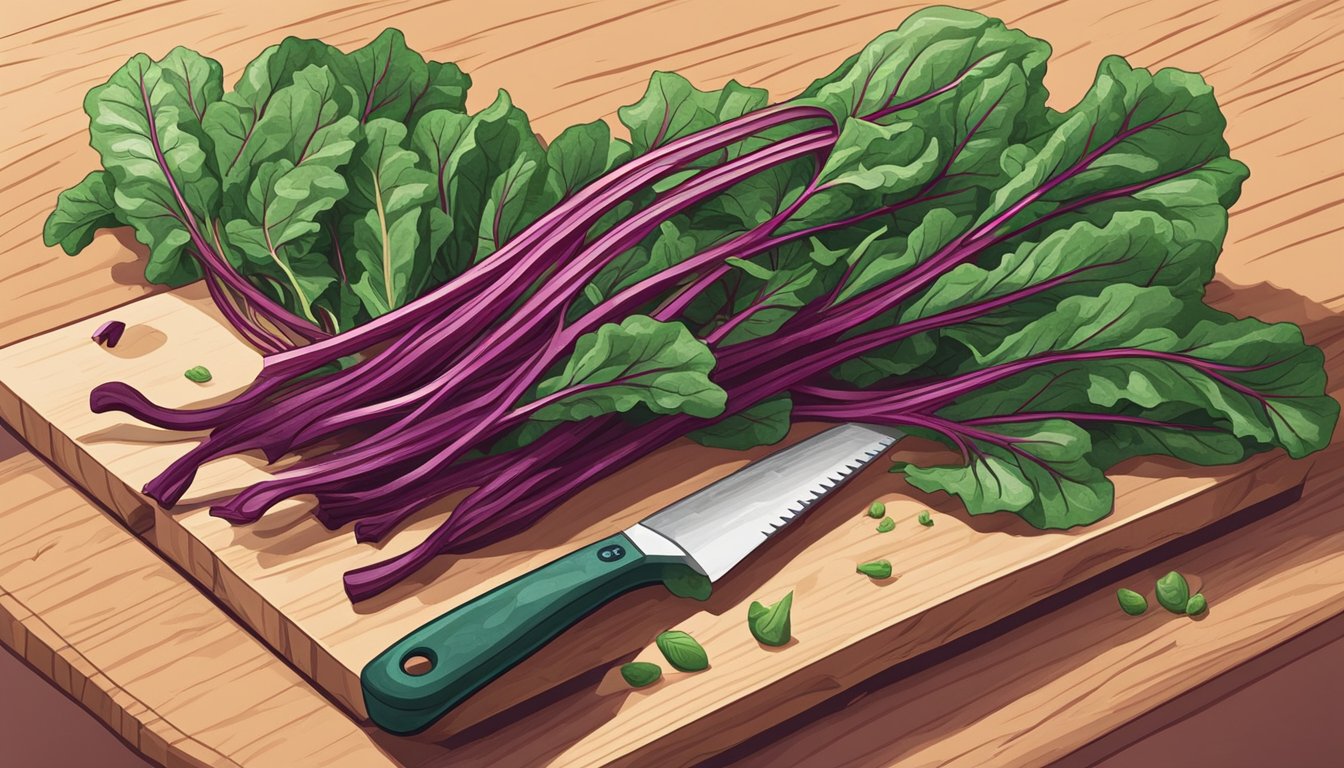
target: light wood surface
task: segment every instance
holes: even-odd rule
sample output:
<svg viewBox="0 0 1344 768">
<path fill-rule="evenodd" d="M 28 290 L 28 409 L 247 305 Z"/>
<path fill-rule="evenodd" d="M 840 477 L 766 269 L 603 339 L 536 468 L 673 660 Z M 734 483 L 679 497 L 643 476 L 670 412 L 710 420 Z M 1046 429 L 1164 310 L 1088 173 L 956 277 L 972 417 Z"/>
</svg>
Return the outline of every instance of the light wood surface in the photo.
<svg viewBox="0 0 1344 768">
<path fill-rule="evenodd" d="M 1254 175 L 1233 220 L 1232 242 L 1222 268 L 1225 279 L 1246 286 L 1269 279 L 1279 286 L 1246 289 L 1277 319 L 1316 320 L 1338 310 L 1342 285 L 1335 279 L 1341 232 L 1329 215 L 1340 199 L 1339 147 L 1329 109 L 1340 104 L 1337 68 L 1330 42 L 1338 32 L 1339 8 L 1328 3 L 1165 5 L 1160 13 L 1113 14 L 1104 20 L 1092 5 L 1072 2 L 1040 8 L 993 2 L 988 10 L 1057 43 L 1050 83 L 1062 103 L 1075 98 L 1091 74 L 1093 60 L 1106 51 L 1130 52 L 1135 63 L 1172 63 L 1209 73 L 1229 113 L 1234 154 L 1252 165 Z M 41 248 L 34 236 L 56 190 L 76 180 L 92 163 L 76 106 L 83 92 L 135 49 L 159 53 L 178 41 L 216 53 L 232 72 L 271 37 L 287 33 L 321 35 L 344 45 L 365 39 L 384 24 L 398 24 L 422 49 L 444 8 L 405 9 L 399 4 L 371 4 L 320 16 L 298 4 L 262 14 L 245 3 L 223 11 L 185 3 L 153 8 L 133 5 L 94 8 L 12 36 L 0 46 L 10 82 L 31 84 L 1 97 L 13 106 L 15 138 L 4 143 L 7 206 L 0 210 L 0 239 L 9 260 L 0 280 L 6 339 L 20 337 L 140 294 L 135 254 L 115 238 L 101 237 L 91 253 L 69 260 Z M 895 25 L 908 10 L 859 3 L 817 10 L 786 6 L 727 8 L 708 26 L 685 21 L 704 17 L 705 4 L 655 4 L 647 10 L 598 4 L 547 13 L 495 4 L 453 17 L 452 58 L 463 61 L 477 79 L 477 98 L 506 83 L 547 134 L 566 123 L 604 113 L 633 98 L 649 68 L 682 69 L 706 84 L 732 75 L 786 94 L 877 31 Z M 22 10 L 21 28 L 61 14 L 46 5 Z M 45 55 L 19 62 L 19 46 L 41 42 Z M 540 17 L 491 30 L 494 25 L 540 13 Z M 549 101 L 557 105 L 550 112 L 532 106 Z"/>
<path fill-rule="evenodd" d="M 0 640 L 110 726 L 119 735 L 148 758 L 165 765 L 342 765 L 360 768 L 389 763 L 369 737 L 282 664 L 276 663 L 271 651 L 221 615 L 219 608 L 138 540 L 94 510 L 87 499 L 27 454 L 14 453 L 0 462 L 0 484 L 5 490 L 6 510 L 0 517 Z M 0 434 L 0 447 L 18 449 L 12 438 Z"/>
<path fill-rule="evenodd" d="M 1116 513 L 1092 527 L 1045 534 L 1010 516 L 971 520 L 945 497 L 908 496 L 898 478 L 873 467 L 742 566 L 706 605 L 678 599 L 660 588 L 642 590 L 611 603 L 450 713 L 437 734 L 455 733 L 631 655 L 656 662 L 655 634 L 674 625 L 698 638 L 715 661 L 709 671 L 671 676 L 663 683 L 633 695 L 612 670 L 594 694 L 617 710 L 605 724 L 613 756 L 654 741 L 672 753 L 714 737 L 723 718 L 767 727 L 886 667 L 958 637 L 1124 560 L 1299 484 L 1311 463 L 1270 455 L 1188 476 L 1181 464 L 1146 462 L 1116 474 Z M 253 457 L 232 457 L 206 465 L 179 508 L 166 513 L 134 492 L 193 444 L 196 438 L 144 426 L 121 413 L 91 414 L 86 392 L 99 381 L 128 381 L 156 402 L 184 404 L 213 399 L 250 381 L 261 365 L 258 355 L 233 335 L 198 287 L 148 297 L 0 350 L 0 415 L 39 452 L 115 512 L 153 512 L 147 540 L 210 591 L 275 650 L 358 717 L 364 715 L 358 675 L 368 661 L 414 628 L 495 586 L 617 531 L 775 448 L 738 453 L 679 443 L 586 490 L 519 537 L 469 556 L 444 559 L 382 598 L 352 606 L 341 587 L 340 574 L 407 548 L 430 532 L 452 506 L 445 503 L 382 546 L 356 544 L 348 531 L 330 532 L 308 515 L 306 503 L 288 502 L 252 526 L 238 527 L 210 516 L 203 500 L 224 497 L 267 475 Z M 772 601 L 793 590 L 795 646 L 786 653 L 767 652 L 744 630 L 747 605 L 756 598 Z M 897 562 L 899 577 L 880 585 L 854 574 L 854 564 L 881 557 Z M 89 342 L 90 332 L 112 317 L 127 323 L 127 338 L 113 351 Z M 899 530 L 880 536 L 862 511 L 872 498 L 883 498 Z M 206 386 L 191 383 L 180 372 L 205 361 L 215 376 Z M 933 528 L 920 528 L 913 520 L 926 507 L 942 510 Z M 800 425 L 791 438 L 816 429 Z"/>
</svg>

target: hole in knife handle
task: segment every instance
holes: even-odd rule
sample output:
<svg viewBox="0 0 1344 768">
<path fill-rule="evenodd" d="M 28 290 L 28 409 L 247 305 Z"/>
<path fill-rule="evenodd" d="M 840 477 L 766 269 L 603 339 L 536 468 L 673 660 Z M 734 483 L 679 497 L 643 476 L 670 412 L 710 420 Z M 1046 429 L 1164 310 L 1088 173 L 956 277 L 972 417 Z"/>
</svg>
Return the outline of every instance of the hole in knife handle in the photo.
<svg viewBox="0 0 1344 768">
<path fill-rule="evenodd" d="M 435 659 L 432 652 L 427 649 L 415 649 L 402 658 L 401 667 L 406 674 L 415 677 L 421 676 L 431 671 L 435 665 Z"/>
</svg>

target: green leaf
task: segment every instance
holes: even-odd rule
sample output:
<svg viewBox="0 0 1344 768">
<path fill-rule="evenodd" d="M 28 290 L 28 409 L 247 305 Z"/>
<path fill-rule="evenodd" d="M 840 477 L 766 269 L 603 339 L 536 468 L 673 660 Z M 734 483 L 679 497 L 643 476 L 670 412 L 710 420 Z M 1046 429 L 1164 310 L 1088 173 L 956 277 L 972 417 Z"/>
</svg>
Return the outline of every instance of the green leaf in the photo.
<svg viewBox="0 0 1344 768">
<path fill-rule="evenodd" d="M 483 259 L 497 250 L 548 210 L 553 202 L 546 186 L 546 168 L 542 159 L 531 154 L 518 155 L 511 166 L 495 180 L 483 210 L 477 239 L 476 260 Z"/>
<path fill-rule="evenodd" d="M 1196 594 L 1191 596 L 1185 607 L 1184 611 L 1187 615 L 1196 616 L 1207 610 L 1207 599 L 1201 594 Z"/>
<path fill-rule="evenodd" d="M 696 297 L 684 313 L 684 317 L 706 337 L 714 336 L 717 347 L 726 347 L 772 334 L 809 302 L 827 292 L 831 287 L 804 245 L 791 243 L 758 256 L 750 261 L 729 257 L 726 262 L 734 269 Z"/>
<path fill-rule="evenodd" d="M 708 577 L 686 566 L 677 566 L 665 575 L 663 580 L 666 587 L 674 596 L 685 598 L 691 598 L 702 601 L 707 600 L 712 592 L 712 583 Z"/>
<path fill-rule="evenodd" d="M 932 334 L 918 334 L 891 345 L 880 348 L 872 353 L 849 359 L 832 371 L 838 379 L 851 383 L 860 388 L 869 388 L 885 379 L 910 373 L 924 366 L 939 349 L 936 336 Z"/>
<path fill-rule="evenodd" d="M 556 201 L 566 199 L 595 179 L 625 162 L 632 152 L 629 143 L 611 137 L 610 128 L 605 121 L 599 121 L 571 126 L 560 133 L 546 150 L 546 161 L 549 171 L 546 177 L 549 198 Z"/>
<path fill-rule="evenodd" d="M 608 413 L 625 413 L 639 404 L 658 414 L 679 413 L 710 419 L 723 411 L 727 395 L 707 377 L 715 363 L 712 353 L 680 323 L 663 323 L 641 315 L 632 315 L 618 324 L 607 324 L 579 339 L 562 372 L 541 382 L 537 389 L 538 402 L 546 401 L 534 416 L 543 421 L 578 420 Z"/>
<path fill-rule="evenodd" d="M 687 434 L 689 438 L 702 445 L 709 447 L 742 450 L 761 445 L 772 445 L 783 439 L 789 431 L 792 404 L 788 394 L 768 399 L 713 424 Z"/>
<path fill-rule="evenodd" d="M 368 44 L 333 62 L 339 69 L 340 80 L 351 93 L 355 116 L 363 123 L 382 118 L 394 120 L 412 129 L 421 115 L 437 109 L 447 109 L 458 112 L 463 111 L 470 80 L 455 64 L 431 62 L 427 64 L 419 54 L 407 47 L 404 36 L 399 30 L 390 27 Z"/>
<path fill-rule="evenodd" d="M 448 110 L 437 110 L 425 114 L 413 132 L 412 146 L 424 159 L 424 165 L 435 177 L 434 200 L 427 217 L 431 241 L 440 242 L 436 257 L 446 275 L 458 274 L 487 254 L 478 252 L 480 233 L 487 223 L 486 211 L 500 178 L 524 158 L 540 164 L 543 153 L 524 114 L 513 105 L 506 92 L 501 91 L 493 103 L 469 118 Z M 544 194 L 538 193 L 537 200 L 544 199 Z M 493 214 L 488 223 L 493 226 Z"/>
<path fill-rule="evenodd" d="M 418 296 L 429 275 L 429 256 L 421 246 L 420 217 L 434 193 L 434 178 L 419 167 L 419 155 L 405 147 L 406 127 L 400 123 L 382 119 L 368 121 L 347 177 L 351 187 L 344 214 L 353 232 L 354 264 L 353 288 L 371 315 L 376 317 L 404 304 Z"/>
<path fill-rule="evenodd" d="M 1227 159 L 1228 146 L 1221 136 L 1225 123 L 1208 85 L 1197 75 L 1169 68 L 1154 73 L 1131 67 L 1115 55 L 1102 60 L 1095 83 L 1079 104 L 1057 118 L 1057 126 L 1028 142 L 1029 151 L 1019 154 L 1011 167 L 1021 169 L 996 190 L 977 220 L 977 225 L 1003 219 L 1006 226 L 1038 219 L 1061 206 L 1063 202 L 1118 189 L 1133 189 L 1139 203 L 1195 204 L 1196 216 L 1181 216 L 1195 223 L 1210 212 L 1214 219 L 1200 224 L 1220 231 L 1226 214 L 1207 211 L 1210 204 L 1222 210 L 1234 203 L 1246 173 L 1244 166 Z M 1142 187 L 1172 173 L 1173 188 Z M 1214 238 L 1202 238 L 1207 246 L 1221 243 L 1221 232 Z M 1210 192 L 1213 200 L 1201 200 Z"/>
<path fill-rule="evenodd" d="M 184 371 L 184 377 L 195 383 L 204 383 L 208 382 L 213 378 L 211 373 L 205 366 L 195 366 Z"/>
<path fill-rule="evenodd" d="M 1165 288 L 1119 284 L 1106 287 L 1098 297 L 1077 296 L 1067 299 L 980 357 L 976 365 L 1020 365 L 1023 359 L 1040 361 L 1019 373 L 971 393 L 939 412 L 945 418 L 962 419 L 1021 412 L 1076 413 L 1094 436 L 1089 462 L 1104 468 L 1135 455 L 1166 454 L 1197 463 L 1221 463 L 1241 458 L 1248 451 L 1283 446 L 1291 456 L 1301 457 L 1328 444 L 1338 414 L 1339 404 L 1324 394 L 1323 353 L 1303 343 L 1300 330 L 1289 324 L 1267 324 L 1251 319 L 1237 320 L 1196 303 L 1181 300 Z M 1089 422 L 1085 417 L 1096 412 L 1130 418 L 1130 422 Z"/>
<path fill-rule="evenodd" d="M 892 564 L 887 560 L 877 560 L 859 564 L 856 568 L 856 572 L 867 576 L 873 579 L 880 580 L 890 578 L 892 573 Z"/>
<path fill-rule="evenodd" d="M 932 527 L 934 524 L 931 514 L 928 510 L 924 510 L 917 516 L 917 521 L 921 526 L 928 527 Z"/>
<path fill-rule="evenodd" d="M 260 164 L 284 154 L 292 160 L 299 152 L 293 149 L 294 139 L 301 135 L 298 124 L 290 122 L 289 108 L 294 97 L 306 102 L 312 89 L 293 91 L 279 103 L 274 102 L 275 95 L 294 84 L 295 73 L 315 67 L 324 68 L 334 87 L 322 93 L 323 109 L 330 109 L 325 102 L 335 100 L 340 114 L 353 110 L 348 92 L 335 83 L 336 75 L 325 63 L 343 54 L 322 42 L 289 37 L 279 44 L 270 46 L 245 67 L 235 88 L 207 108 L 202 123 L 214 149 L 214 163 L 226 197 L 242 196 Z"/>
<path fill-rule="evenodd" d="M 1114 489 L 1099 469 L 1086 461 L 1091 445 L 1088 432 L 1068 421 L 1051 419 L 1029 424 L 1006 424 L 980 428 L 988 437 L 976 441 L 979 450 L 968 463 L 923 468 L 908 464 L 897 464 L 892 471 L 902 471 L 912 485 L 926 492 L 942 491 L 960 497 L 972 516 L 1002 511 L 1012 511 L 1037 528 L 1063 529 L 1092 523 L 1111 513 Z"/>
<path fill-rule="evenodd" d="M 791 639 L 791 609 L 794 593 L 791 591 L 778 601 L 768 607 L 757 601 L 752 601 L 748 611 L 748 625 L 753 636 L 762 644 L 776 647 L 786 645 Z"/>
<path fill-rule="evenodd" d="M 655 664 L 647 662 L 632 662 L 621 665 L 620 670 L 621 677 L 633 688 L 642 688 L 657 682 L 661 677 L 661 669 Z"/>
<path fill-rule="evenodd" d="M 897 250 L 887 247 L 867 248 L 883 230 L 879 230 L 861 243 L 850 257 L 853 268 L 837 297 L 837 304 L 888 282 L 926 260 L 953 241 L 964 229 L 966 221 L 947 209 L 938 208 L 929 212 L 919 226 L 915 228 Z"/>
<path fill-rule="evenodd" d="M 895 521 L 888 517 L 883 517 L 879 522 L 876 528 L 877 533 L 886 533 L 895 529 Z"/>
<path fill-rule="evenodd" d="M 286 304 L 316 323 L 315 302 L 338 277 L 333 266 L 314 243 L 327 244 L 327 237 L 315 237 L 321 228 L 319 217 L 338 203 L 348 191 L 342 170 L 354 150 L 357 124 L 353 117 L 340 117 L 335 82 L 327 69 L 310 66 L 294 74 L 294 84 L 273 93 L 271 115 L 257 122 L 254 131 L 269 137 L 265 141 L 274 150 L 252 173 L 245 198 L 224 207 L 229 216 L 238 216 L 225 224 L 229 243 L 263 274 L 269 274 L 287 288 Z"/>
<path fill-rule="evenodd" d="M 1050 46 L 981 14 L 947 7 L 933 7 L 913 13 L 898 29 L 882 34 L 841 65 L 835 72 L 814 82 L 802 95 L 820 100 L 839 116 L 870 115 L 903 104 L 911 105 L 895 115 L 908 120 L 912 111 L 922 106 L 927 113 L 950 99 L 929 98 L 951 83 L 975 80 L 1013 66 L 1028 72 L 1032 95 L 1043 100 L 1041 83 Z"/>
<path fill-rule="evenodd" d="M 1190 596 L 1188 582 L 1179 572 L 1171 571 L 1157 580 L 1156 585 L 1156 595 L 1158 603 L 1172 613 L 1185 613 Z"/>
<path fill-rule="evenodd" d="M 867 515 L 872 518 L 877 519 L 885 517 L 886 513 L 886 507 L 884 503 L 879 500 L 876 500 L 871 503 L 867 509 Z"/>
<path fill-rule="evenodd" d="M 204 115 L 209 106 L 221 99 L 223 93 L 222 76 L 222 66 L 216 61 L 181 46 L 173 49 L 159 61 L 161 76 L 160 84 L 174 91 L 174 101 L 187 107 L 179 117 L 180 125 L 183 129 L 193 133 L 203 146 L 208 146 L 212 138 L 202 125 Z"/>
<path fill-rule="evenodd" d="M 870 210 L 912 195 L 931 180 L 941 168 L 939 139 L 908 123 L 886 126 L 857 120 L 846 123 L 819 175 L 817 189 L 781 227 L 780 232 L 799 231 L 820 223 L 844 219 L 850 212 Z"/>
<path fill-rule="evenodd" d="M 677 670 L 687 672 L 694 672 L 706 669 L 710 664 L 705 650 L 695 639 L 685 632 L 673 630 L 660 633 L 655 640 L 657 646 L 669 663 Z"/>
<path fill-rule="evenodd" d="M 1126 614 L 1133 615 L 1140 615 L 1146 612 L 1147 608 L 1147 602 L 1143 595 L 1125 588 L 1117 589 L 1117 599 L 1121 608 Z"/>
<path fill-rule="evenodd" d="M 634 153 L 640 155 L 671 141 L 764 106 L 768 98 L 765 90 L 748 88 L 731 81 L 720 91 L 700 91 L 679 74 L 659 71 L 654 73 L 644 96 L 637 103 L 618 109 L 618 118 L 629 129 Z"/>
<path fill-rule="evenodd" d="M 197 96 L 208 97 L 218 93 L 219 64 L 177 47 L 159 63 L 142 54 L 133 57 L 104 83 L 91 89 L 84 101 L 85 110 L 90 116 L 90 143 L 99 154 L 113 184 L 113 199 L 120 220 L 134 227 L 138 241 L 150 248 L 146 276 L 151 282 L 179 285 L 198 278 L 201 272 L 190 252 L 192 240 L 219 204 L 219 188 L 201 143 Z M 194 71 L 206 79 L 187 90 L 181 74 Z"/>
<path fill-rule="evenodd" d="M 84 249 L 92 240 L 97 230 L 117 226 L 120 222 L 113 198 L 113 179 L 106 171 L 99 170 L 90 173 L 79 183 L 59 195 L 56 207 L 48 217 L 44 226 L 43 239 L 47 246 L 60 246 L 68 255 L 75 255 Z"/>
</svg>

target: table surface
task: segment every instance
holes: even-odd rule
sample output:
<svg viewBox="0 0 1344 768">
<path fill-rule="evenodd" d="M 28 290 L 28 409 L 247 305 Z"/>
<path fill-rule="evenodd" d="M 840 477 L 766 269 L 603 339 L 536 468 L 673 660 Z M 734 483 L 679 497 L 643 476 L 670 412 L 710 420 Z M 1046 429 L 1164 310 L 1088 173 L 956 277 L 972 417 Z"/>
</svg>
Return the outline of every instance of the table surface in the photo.
<svg viewBox="0 0 1344 768">
<path fill-rule="evenodd" d="M 504 85 L 521 105 L 557 105 L 532 111 L 539 131 L 548 135 L 569 123 L 605 115 L 636 98 L 650 69 L 675 69 L 706 85 L 732 77 L 788 95 L 879 30 L 893 27 L 919 4 L 786 2 L 730 4 L 706 0 L 565 4 L 372 1 L 326 12 L 316 3 L 110 1 L 84 6 L 58 1 L 17 6 L 0 30 L 0 94 L 8 129 L 0 144 L 0 345 L 145 295 L 139 251 L 128 237 L 103 236 L 75 260 L 42 247 L 37 234 L 56 193 L 94 167 L 79 106 L 84 92 L 135 51 L 160 54 L 177 42 L 210 53 L 232 74 L 260 48 L 286 34 L 318 36 L 342 46 L 358 44 L 388 24 L 403 27 L 415 48 L 461 62 L 475 77 L 474 106 Z M 1123 760 L 1126 729 L 1209 687 L 1226 671 L 1251 669 L 1277 647 L 1344 612 L 1344 524 L 1336 501 L 1344 486 L 1344 450 L 1338 444 L 1318 459 L 1301 501 L 1182 553 L 1169 551 L 1135 572 L 1089 582 L 1051 610 L 914 667 L 891 670 L 858 693 L 724 758 L 762 765 L 845 746 L 847 765 L 888 765 L 899 761 L 1038 764 L 1066 757 Z M 165 764 L 301 765 L 330 763 L 337 755 L 355 765 L 438 763 L 443 753 L 365 731 L 346 718 L 164 561 L 11 439 L 0 449 L 0 640 L 149 759 Z M 1262 158 L 1235 212 L 1214 298 L 1272 319 L 1299 322 L 1314 340 L 1338 340 L 1344 325 L 1344 229 L 1336 220 L 1344 192 L 1344 145 L 1336 117 L 1344 106 L 1338 39 L 1344 28 L 1344 6 L 1333 2 L 1133 2 L 1113 10 L 1082 0 L 1040 4 L 999 0 L 971 4 L 1056 44 L 1047 83 L 1061 103 L 1077 98 L 1103 53 L 1122 52 L 1138 65 L 1170 64 L 1205 73 L 1219 91 L 1235 156 Z M 1092 630 L 1118 586 L 1175 567 L 1199 573 L 1216 608 L 1205 621 L 1136 623 L 1123 637 L 1097 638 Z M 584 723 L 578 694 L 457 749 L 462 765 L 495 760 L 527 743 L 539 760 Z M 193 677 L 193 654 L 228 652 L 238 673 L 227 679 Z M 1342 345 L 1327 347 L 1336 373 Z M 883 728 L 888 718 L 921 727 Z"/>
</svg>

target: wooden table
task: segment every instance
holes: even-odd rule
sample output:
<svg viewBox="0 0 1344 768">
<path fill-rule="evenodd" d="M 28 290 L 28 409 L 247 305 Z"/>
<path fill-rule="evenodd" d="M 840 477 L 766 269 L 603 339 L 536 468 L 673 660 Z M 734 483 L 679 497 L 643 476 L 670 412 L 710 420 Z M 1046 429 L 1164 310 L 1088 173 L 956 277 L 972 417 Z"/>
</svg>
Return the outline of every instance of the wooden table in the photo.
<svg viewBox="0 0 1344 768">
<path fill-rule="evenodd" d="M 586 4 L 369 2 L 324 12 L 316 2 L 131 2 L 79 5 L 54 2 L 17 6 L 0 32 L 0 94 L 8 124 L 0 170 L 0 346 L 145 295 L 139 254 L 131 238 L 102 238 L 75 260 L 41 246 L 38 233 L 56 193 L 95 165 L 78 107 L 84 93 L 135 51 L 160 54 L 176 43 L 211 53 L 233 74 L 259 49 L 286 34 L 318 36 L 342 46 L 357 45 L 388 24 L 404 28 L 413 47 L 463 64 L 475 77 L 474 106 L 504 85 L 531 113 L 541 133 L 612 112 L 637 97 L 651 69 L 675 69 L 704 84 L 735 78 L 789 94 L 880 31 L 896 25 L 919 4 L 782 2 L 730 4 L 708 0 Z M 788 764 L 1032 764 L 1097 754 L 1097 740 L 1190 690 L 1344 611 L 1344 444 L 1317 457 L 1302 499 L 1268 516 L 1243 515 L 1192 550 L 1168 549 L 1122 573 L 1104 574 L 1025 616 L 975 634 L 943 652 L 877 675 L 874 681 L 808 717 L 754 737 L 726 755 L 687 755 L 688 761 Z M 14 441 L 0 443 L 0 639 L 149 758 L 168 765 L 441 765 L 442 748 L 408 743 L 357 727 L 152 551 Z M 1336 118 L 1344 104 L 1339 45 L 1344 6 L 1329 2 L 1135 2 L 1114 10 L 1079 0 L 1041 4 L 998 0 L 971 4 L 1056 44 L 1047 81 L 1060 104 L 1077 99 L 1103 53 L 1124 53 L 1135 63 L 1200 70 L 1213 82 L 1228 116 L 1234 156 L 1251 160 L 1254 174 L 1233 214 L 1229 243 L 1212 296 L 1237 311 L 1303 324 L 1309 339 L 1326 342 L 1335 382 L 1344 372 L 1344 234 L 1336 219 L 1344 190 L 1344 145 Z M 589 727 L 579 693 L 455 748 L 452 764 L 536 764 L 560 752 Z M 1215 608 L 1204 621 L 1117 622 L 1112 590 L 1176 567 L 1199 575 Z"/>
</svg>

